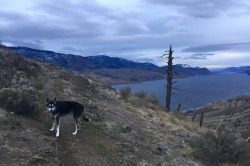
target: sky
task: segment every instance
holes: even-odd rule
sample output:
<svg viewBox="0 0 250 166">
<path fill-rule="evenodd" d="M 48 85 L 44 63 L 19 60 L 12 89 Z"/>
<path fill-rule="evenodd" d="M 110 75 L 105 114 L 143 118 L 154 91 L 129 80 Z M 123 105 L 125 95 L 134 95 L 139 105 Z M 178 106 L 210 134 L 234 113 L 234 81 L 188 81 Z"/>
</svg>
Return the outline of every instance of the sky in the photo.
<svg viewBox="0 0 250 166">
<path fill-rule="evenodd" d="M 174 64 L 187 64 L 194 67 L 221 68 L 232 66 L 243 66 L 250 65 L 250 0 L 17 0 L 0 0 L 0 41 L 7 46 L 24 46 L 37 49 L 49 50 L 62 53 L 82 55 L 82 56 L 105 55 L 123 58 L 139 62 L 150 62 L 160 66 L 166 65 L 166 57 L 161 57 L 169 48 L 170 44 L 174 50 Z"/>
</svg>

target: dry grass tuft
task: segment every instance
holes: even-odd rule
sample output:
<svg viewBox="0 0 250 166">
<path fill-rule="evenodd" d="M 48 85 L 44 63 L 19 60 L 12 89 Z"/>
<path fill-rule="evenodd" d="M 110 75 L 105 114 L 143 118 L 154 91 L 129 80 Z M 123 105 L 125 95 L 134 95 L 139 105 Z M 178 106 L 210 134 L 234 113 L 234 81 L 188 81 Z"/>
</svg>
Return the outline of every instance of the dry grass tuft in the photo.
<svg viewBox="0 0 250 166">
<path fill-rule="evenodd" d="M 183 118 L 180 119 L 173 115 L 173 114 L 161 111 L 155 111 L 155 115 L 161 123 L 165 123 L 169 122 L 173 124 L 181 126 L 185 128 L 190 131 L 194 131 L 200 133 L 206 132 L 209 129 L 204 128 L 201 128 L 197 125 L 199 124 L 193 123 Z"/>
<path fill-rule="evenodd" d="M 150 110 L 149 109 L 147 113 L 148 117 L 153 118 L 154 118 L 155 114 L 154 111 Z"/>
<path fill-rule="evenodd" d="M 189 146 L 185 146 L 182 150 L 182 155 L 185 157 L 190 157 L 192 155 L 193 151 L 193 149 Z"/>
</svg>

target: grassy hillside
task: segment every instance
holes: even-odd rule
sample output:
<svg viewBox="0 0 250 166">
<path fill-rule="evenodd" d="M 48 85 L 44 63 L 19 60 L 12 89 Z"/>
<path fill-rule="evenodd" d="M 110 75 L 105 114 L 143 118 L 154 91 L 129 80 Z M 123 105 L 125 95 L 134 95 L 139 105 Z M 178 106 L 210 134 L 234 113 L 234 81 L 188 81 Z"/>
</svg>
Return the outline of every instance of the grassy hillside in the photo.
<svg viewBox="0 0 250 166">
<path fill-rule="evenodd" d="M 54 65 L 46 64 L 40 62 L 36 62 L 24 59 L 18 54 L 0 46 L 0 128 L 0 160 L 2 165 L 55 165 L 66 166 L 70 165 L 79 166 L 86 165 L 99 166 L 108 165 L 113 166 L 122 165 L 126 166 L 141 165 L 183 165 L 187 166 L 210 165 L 214 158 L 204 159 L 200 144 L 194 140 L 200 140 L 208 130 L 184 120 L 177 119 L 171 114 L 164 113 L 153 97 L 146 98 L 142 95 L 130 96 L 125 100 L 117 93 L 113 90 L 80 74 L 67 71 Z M 51 126 L 51 117 L 45 110 L 45 101 L 47 97 L 52 98 L 57 97 L 58 100 L 72 100 L 80 102 L 86 106 L 86 115 L 92 118 L 93 122 L 81 122 L 81 131 L 75 136 L 71 134 L 74 130 L 73 118 L 70 116 L 62 117 L 61 124 L 60 137 L 56 138 L 54 133 L 49 130 Z M 235 161 L 227 160 L 214 160 L 213 165 L 218 165 L 229 161 L 232 163 L 243 163 L 242 158 Z"/>
<path fill-rule="evenodd" d="M 197 110 L 198 113 L 197 118 L 195 118 L 194 122 L 198 124 L 199 122 L 200 116 L 200 112 L 204 110 L 204 119 L 203 124 L 204 126 L 215 130 L 219 123 L 229 126 L 234 129 L 238 131 L 242 134 L 243 137 L 247 139 L 250 135 L 250 96 L 243 96 L 241 97 L 237 97 L 232 99 L 220 101 L 209 105 L 199 110 Z M 196 112 L 189 112 L 187 117 L 190 121 L 195 113 Z"/>
</svg>

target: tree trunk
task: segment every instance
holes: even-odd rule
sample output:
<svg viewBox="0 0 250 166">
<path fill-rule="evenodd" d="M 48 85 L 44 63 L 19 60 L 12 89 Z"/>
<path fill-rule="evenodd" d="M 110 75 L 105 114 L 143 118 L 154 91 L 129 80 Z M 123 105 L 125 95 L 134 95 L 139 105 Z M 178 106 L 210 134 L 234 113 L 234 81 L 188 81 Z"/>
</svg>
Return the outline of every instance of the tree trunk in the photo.
<svg viewBox="0 0 250 166">
<path fill-rule="evenodd" d="M 173 69 L 172 65 L 173 65 L 172 61 L 173 59 L 172 55 L 174 51 L 173 52 L 171 45 L 169 50 L 168 57 L 168 61 L 167 76 L 167 88 L 166 103 L 166 111 L 169 112 L 170 112 L 171 94 L 172 96 L 172 86 L 173 82 L 172 84 L 173 74 Z"/>
<path fill-rule="evenodd" d="M 204 111 L 201 111 L 200 126 L 201 127 L 202 127 L 203 121 Z"/>
</svg>

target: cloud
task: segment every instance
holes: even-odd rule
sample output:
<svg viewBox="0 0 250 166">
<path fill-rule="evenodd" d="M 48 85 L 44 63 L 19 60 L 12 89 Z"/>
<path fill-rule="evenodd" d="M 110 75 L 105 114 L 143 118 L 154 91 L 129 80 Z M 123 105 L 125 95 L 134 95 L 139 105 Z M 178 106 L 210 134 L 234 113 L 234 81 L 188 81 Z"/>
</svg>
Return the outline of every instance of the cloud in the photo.
<svg viewBox="0 0 250 166">
<path fill-rule="evenodd" d="M 178 11 L 192 17 L 200 18 L 204 18 L 202 19 L 217 17 L 220 13 L 235 7 L 239 2 L 238 3 L 233 0 L 222 1 L 214 0 L 184 0 L 186 1 L 180 0 L 156 0 L 158 1 L 152 0 L 145 0 L 148 2 L 153 4 L 157 4 L 164 5 L 170 7 L 175 7 L 177 11 Z"/>
<path fill-rule="evenodd" d="M 5 20 L 8 25 L 7 27 L 2 26 L 0 29 L 0 34 L 1 38 L 7 38 L 8 36 L 12 36 L 19 39 L 37 39 L 37 38 L 45 40 L 48 39 L 61 39 L 84 38 L 94 38 L 103 34 L 102 25 L 97 21 L 93 21 L 94 18 L 89 17 L 90 14 L 86 12 L 82 9 L 77 6 L 79 4 L 74 4 L 73 2 L 65 0 L 63 3 L 59 2 L 47 3 L 44 2 L 34 5 L 32 9 L 28 12 L 14 12 L 5 10 L 0 12 L 1 17 L 2 16 L 1 20 Z M 80 5 L 86 5 L 85 3 Z M 98 7 L 99 13 L 100 11 Z"/>
<path fill-rule="evenodd" d="M 40 49 L 41 50 L 46 49 L 44 48 L 44 44 L 43 42 L 39 40 L 29 41 L 13 40 L 5 40 L 4 44 L 5 42 L 7 46 L 19 46 L 28 47 L 36 49 Z"/>
<path fill-rule="evenodd" d="M 208 55 L 209 56 L 215 55 L 212 53 L 208 54 L 202 53 L 198 54 L 194 54 L 190 56 L 185 58 L 186 59 L 190 59 L 203 60 L 207 59 Z"/>
<path fill-rule="evenodd" d="M 214 44 L 206 45 L 194 46 L 188 47 L 183 49 L 182 52 L 207 52 L 220 51 L 229 50 L 233 48 L 237 48 L 235 47 L 240 46 L 249 45 L 250 43 L 250 42 L 246 41 L 248 42 L 240 42 L 230 43 Z"/>
</svg>

